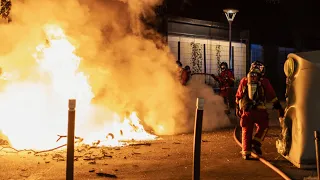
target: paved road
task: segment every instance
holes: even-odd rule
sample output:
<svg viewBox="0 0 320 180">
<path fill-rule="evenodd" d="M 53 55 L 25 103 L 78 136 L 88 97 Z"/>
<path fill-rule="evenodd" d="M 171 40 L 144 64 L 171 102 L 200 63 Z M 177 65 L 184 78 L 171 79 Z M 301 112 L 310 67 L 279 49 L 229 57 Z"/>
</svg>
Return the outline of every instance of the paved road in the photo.
<svg viewBox="0 0 320 180">
<path fill-rule="evenodd" d="M 75 164 L 75 180 L 100 179 L 106 177 L 100 177 L 95 173 L 100 172 L 114 174 L 120 179 L 191 179 L 192 173 L 192 147 L 193 135 L 179 135 L 177 136 L 167 136 L 160 140 L 152 142 L 150 146 L 131 146 L 118 149 L 102 148 L 95 149 L 79 148 L 83 151 L 75 154 L 78 158 Z M 225 180 L 230 179 L 241 179 L 251 180 L 261 179 L 272 180 L 281 179 L 281 177 L 258 161 L 245 161 L 240 158 L 240 149 L 233 140 L 231 128 L 212 133 L 205 133 L 203 136 L 202 155 L 201 168 L 202 172 L 201 179 L 221 179 Z M 57 160 L 59 157 L 64 160 L 65 152 L 53 152 L 39 156 L 27 153 L 13 154 L 9 154 L 2 151 L 0 154 L 0 180 L 13 179 L 27 179 L 33 180 L 38 179 L 59 180 L 65 179 L 65 161 L 61 161 Z"/>
</svg>

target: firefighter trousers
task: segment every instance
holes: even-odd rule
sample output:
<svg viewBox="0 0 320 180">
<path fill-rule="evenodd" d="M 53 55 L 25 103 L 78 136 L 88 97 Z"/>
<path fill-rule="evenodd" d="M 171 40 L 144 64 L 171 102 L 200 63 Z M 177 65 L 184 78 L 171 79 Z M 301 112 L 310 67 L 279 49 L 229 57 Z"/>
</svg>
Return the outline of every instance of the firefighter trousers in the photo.
<svg viewBox="0 0 320 180">
<path fill-rule="evenodd" d="M 252 145 L 262 146 L 261 145 L 262 141 L 263 141 L 268 129 L 269 125 L 269 119 L 268 114 L 266 109 L 253 109 L 248 112 L 243 112 L 240 119 L 240 125 L 242 128 L 242 153 L 245 154 L 250 154 L 251 152 Z M 254 128 L 254 125 L 256 125 L 256 132 L 254 136 L 255 137 L 252 137 Z"/>
<path fill-rule="evenodd" d="M 222 96 L 224 101 L 224 103 L 227 107 L 227 110 L 230 110 L 230 95 L 231 91 L 230 88 L 223 88 L 225 89 L 221 89 L 220 92 L 220 96 Z"/>
</svg>

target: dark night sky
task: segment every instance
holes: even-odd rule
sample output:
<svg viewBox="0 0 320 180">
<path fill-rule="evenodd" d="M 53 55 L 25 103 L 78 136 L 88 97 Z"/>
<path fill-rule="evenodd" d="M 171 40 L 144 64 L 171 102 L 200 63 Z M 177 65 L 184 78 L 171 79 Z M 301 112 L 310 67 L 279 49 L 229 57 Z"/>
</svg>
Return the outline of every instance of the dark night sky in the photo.
<svg viewBox="0 0 320 180">
<path fill-rule="evenodd" d="M 320 17 L 320 0 L 280 0 L 279 4 L 266 3 L 267 0 L 188 0 L 192 4 L 190 5 L 184 3 L 186 0 L 168 0 L 168 13 L 172 15 L 219 22 L 227 23 L 226 17 L 221 10 L 225 8 L 237 8 L 240 12 L 235 16 L 234 25 L 243 29 L 249 29 L 251 34 L 252 40 L 260 43 L 269 44 L 277 44 L 287 46 L 298 46 L 302 43 L 310 47 L 313 46 L 318 47 L 320 43 L 320 31 L 318 18 Z"/>
</svg>

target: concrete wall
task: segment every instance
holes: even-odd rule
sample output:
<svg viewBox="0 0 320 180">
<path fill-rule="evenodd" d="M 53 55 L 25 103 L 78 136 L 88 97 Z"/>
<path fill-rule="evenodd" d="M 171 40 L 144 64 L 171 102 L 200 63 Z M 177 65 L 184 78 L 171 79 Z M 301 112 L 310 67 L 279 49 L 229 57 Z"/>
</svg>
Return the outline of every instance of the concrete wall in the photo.
<svg viewBox="0 0 320 180">
<path fill-rule="evenodd" d="M 206 21 L 194 19 L 178 17 L 172 17 L 168 19 L 168 33 L 170 34 L 179 35 L 183 35 L 197 37 L 212 39 L 227 40 L 229 39 L 229 27 L 227 23 L 221 23 L 209 21 Z M 239 30 L 234 24 L 233 28 L 232 39 L 237 40 L 239 41 L 240 37 Z"/>
</svg>

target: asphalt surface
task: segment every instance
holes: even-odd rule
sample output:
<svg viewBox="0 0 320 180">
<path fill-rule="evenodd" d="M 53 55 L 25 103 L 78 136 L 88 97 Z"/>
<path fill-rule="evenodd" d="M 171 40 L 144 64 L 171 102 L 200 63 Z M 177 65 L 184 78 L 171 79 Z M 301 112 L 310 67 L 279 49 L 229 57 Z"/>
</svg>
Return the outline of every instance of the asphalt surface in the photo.
<svg viewBox="0 0 320 180">
<path fill-rule="evenodd" d="M 193 138 L 193 134 L 186 135 L 166 136 L 161 140 L 154 141 L 146 145 L 129 146 L 120 148 L 93 148 L 81 147 L 75 154 L 76 159 L 75 164 L 75 180 L 90 179 L 104 179 L 108 177 L 100 177 L 98 173 L 106 173 L 116 175 L 118 179 L 192 179 Z M 270 180 L 281 179 L 277 174 L 258 161 L 246 161 L 241 159 L 239 146 L 233 141 L 233 129 L 230 128 L 209 133 L 204 133 L 203 137 L 201 163 L 201 179 L 266 179 Z M 0 180 L 13 179 L 38 179 L 59 180 L 65 179 L 66 164 L 65 157 L 66 154 L 64 150 L 40 154 L 36 156 L 32 153 L 25 152 L 15 153 L 7 153 L 3 150 L 0 154 Z"/>
<path fill-rule="evenodd" d="M 99 148 L 81 147 L 77 148 L 75 154 L 75 170 L 74 174 L 75 180 L 101 179 L 110 179 L 114 178 L 121 179 L 192 179 L 193 145 L 193 134 L 184 134 L 186 135 L 164 136 L 159 140 L 147 142 L 139 142 L 140 144 L 117 148 L 97 147 Z M 246 161 L 242 159 L 240 153 L 241 149 L 235 142 L 233 136 L 233 127 L 229 128 L 207 133 L 203 133 L 202 138 L 201 173 L 201 179 L 219 179 L 226 180 L 231 179 L 258 180 L 271 180 L 282 179 L 280 176 L 259 161 L 255 160 Z M 0 180 L 37 180 L 41 179 L 50 180 L 61 180 L 66 179 L 66 150 L 52 151 L 47 153 L 35 154 L 31 152 L 24 152 L 14 153 L 8 149 L 2 149 L 0 152 Z M 286 173 L 293 179 L 303 179 L 306 177 L 316 176 L 316 170 L 307 171 L 297 169 L 276 152 L 275 142 L 281 129 L 277 126 L 274 113 L 269 115 L 274 118 L 270 124 L 274 126 L 269 130 L 263 145 L 264 158 L 270 161 Z"/>
<path fill-rule="evenodd" d="M 277 150 L 275 145 L 281 131 L 279 124 L 277 111 L 273 110 L 272 111 L 272 106 L 271 104 L 267 104 L 270 122 L 269 123 L 270 128 L 263 143 L 262 149 L 263 151 L 263 155 L 262 157 L 268 161 L 273 165 L 289 176 L 290 178 L 294 180 L 311 179 L 315 179 L 316 176 L 317 178 L 317 173 L 316 169 L 307 170 L 301 169 L 300 169 L 296 167 L 286 159 L 284 157 L 277 153 Z M 237 138 L 241 140 L 241 136 L 240 134 L 236 134 Z M 282 106 L 285 107 L 285 102 L 281 102 Z"/>
<path fill-rule="evenodd" d="M 278 154 L 275 146 L 275 142 L 281 130 L 279 127 L 272 127 L 268 132 L 268 133 L 263 144 L 263 153 L 262 157 L 283 172 L 292 179 L 294 180 L 298 180 L 310 178 L 314 178 L 318 175 L 316 169 L 307 170 L 301 169 L 299 169 L 296 167 L 282 156 Z M 239 134 L 236 134 L 236 135 L 238 139 L 242 136 L 240 136 L 240 132 L 236 132 Z"/>
</svg>

